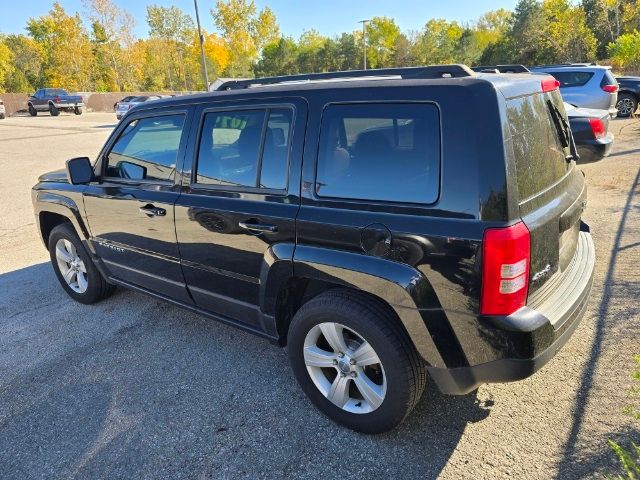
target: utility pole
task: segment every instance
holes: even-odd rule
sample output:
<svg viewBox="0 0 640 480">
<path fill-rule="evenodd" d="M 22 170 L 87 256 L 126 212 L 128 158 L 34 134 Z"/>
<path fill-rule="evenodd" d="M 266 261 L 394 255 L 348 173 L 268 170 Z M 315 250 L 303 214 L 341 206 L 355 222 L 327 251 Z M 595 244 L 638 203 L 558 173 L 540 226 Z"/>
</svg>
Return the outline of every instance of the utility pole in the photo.
<svg viewBox="0 0 640 480">
<path fill-rule="evenodd" d="M 199 38 L 201 57 L 202 67 L 205 85 L 205 90 L 208 91 L 209 89 L 209 80 L 205 54 L 204 47 L 204 38 L 202 34 L 199 13 L 198 4 L 197 0 L 194 0 L 197 24 L 199 34 Z"/>
<path fill-rule="evenodd" d="M 367 55 L 366 34 L 366 24 L 371 21 L 369 20 L 371 19 L 365 19 L 367 20 L 362 20 L 357 23 L 362 23 L 363 43 L 363 69 L 366 70 L 367 68 Z"/>
</svg>

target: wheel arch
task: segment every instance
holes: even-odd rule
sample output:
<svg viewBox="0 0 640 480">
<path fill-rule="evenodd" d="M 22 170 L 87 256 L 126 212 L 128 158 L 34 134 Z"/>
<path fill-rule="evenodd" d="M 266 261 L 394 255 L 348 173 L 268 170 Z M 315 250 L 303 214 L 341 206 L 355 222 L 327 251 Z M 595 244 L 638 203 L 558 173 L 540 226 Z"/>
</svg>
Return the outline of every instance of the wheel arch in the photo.
<svg viewBox="0 0 640 480">
<path fill-rule="evenodd" d="M 45 247 L 48 248 L 48 241 L 51 231 L 58 225 L 65 223 L 71 224 L 82 241 L 89 246 L 90 251 L 93 253 L 89 240 L 90 235 L 85 225 L 77 205 L 73 199 L 61 195 L 48 192 L 38 192 L 36 198 L 36 217 L 38 225 L 38 229 Z"/>
<path fill-rule="evenodd" d="M 296 245 L 291 275 L 279 285 L 277 294 L 272 296 L 273 305 L 265 305 L 267 313 L 272 312 L 276 333 L 281 344 L 285 344 L 288 327 L 297 310 L 306 302 L 327 290 L 340 289 L 363 295 L 379 303 L 396 317 L 423 359 L 431 365 L 443 365 L 443 361 L 422 317 L 421 309 L 425 292 L 433 291 L 427 279 L 419 271 L 407 265 L 377 257 L 348 252 Z"/>
<path fill-rule="evenodd" d="M 618 92 L 618 95 L 623 94 L 627 94 L 632 96 L 635 98 L 636 102 L 640 102 L 640 92 L 624 88 L 620 88 Z"/>
</svg>

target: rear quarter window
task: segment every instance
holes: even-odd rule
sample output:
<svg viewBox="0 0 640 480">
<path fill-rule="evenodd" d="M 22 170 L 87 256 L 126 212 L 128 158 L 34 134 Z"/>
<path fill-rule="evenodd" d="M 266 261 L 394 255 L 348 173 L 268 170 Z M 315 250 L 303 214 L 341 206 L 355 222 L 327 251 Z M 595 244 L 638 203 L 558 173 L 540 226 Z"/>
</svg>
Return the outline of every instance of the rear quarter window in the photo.
<svg viewBox="0 0 640 480">
<path fill-rule="evenodd" d="M 437 200 L 439 192 L 440 159 L 440 140 L 439 111 L 435 105 L 426 103 L 370 104 L 334 104 L 325 108 L 322 120 L 315 189 L 318 196 L 362 200 L 428 204 L 433 203 Z"/>
<path fill-rule="evenodd" d="M 520 200 L 524 200 L 533 196 L 555 183 L 566 173 L 569 165 L 567 161 L 547 105 L 545 94 L 537 94 L 508 100 L 507 105 L 507 113 L 515 160 L 517 181 Z M 549 96 L 563 113 L 563 108 L 559 92 L 555 91 Z"/>
<path fill-rule="evenodd" d="M 595 74 L 592 72 L 570 71 L 565 71 L 561 72 L 550 72 L 550 74 L 560 82 L 560 87 L 563 88 L 578 87 L 586 85 L 593 76 Z"/>
</svg>

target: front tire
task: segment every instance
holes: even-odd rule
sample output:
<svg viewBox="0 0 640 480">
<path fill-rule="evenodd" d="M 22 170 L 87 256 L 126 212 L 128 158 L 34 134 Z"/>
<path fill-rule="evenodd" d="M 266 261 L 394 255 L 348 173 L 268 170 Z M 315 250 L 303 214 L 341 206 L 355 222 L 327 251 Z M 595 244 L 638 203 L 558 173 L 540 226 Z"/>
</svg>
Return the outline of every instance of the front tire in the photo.
<svg viewBox="0 0 640 480">
<path fill-rule="evenodd" d="M 50 104 L 49 107 L 49 111 L 51 116 L 57 116 L 60 114 L 59 109 L 52 104 Z"/>
<path fill-rule="evenodd" d="M 33 105 L 29 104 L 28 107 L 29 114 L 33 117 L 37 116 L 38 114 L 38 112 Z"/>
<path fill-rule="evenodd" d="M 383 304 L 360 293 L 337 290 L 324 293 L 314 298 L 300 308 L 292 320 L 288 335 L 288 354 L 293 371 L 303 390 L 316 407 L 333 420 L 351 429 L 365 433 L 381 433 L 392 429 L 401 423 L 415 406 L 422 395 L 426 381 L 426 369 L 398 320 Z"/>
<path fill-rule="evenodd" d="M 49 237 L 49 249 L 51 261 L 56 275 L 64 290 L 75 300 L 81 303 L 88 304 L 95 303 L 111 295 L 116 287 L 108 283 L 96 268 L 71 224 L 65 223 L 54 227 Z"/>
<path fill-rule="evenodd" d="M 618 117 L 625 118 L 629 117 L 636 111 L 638 104 L 638 100 L 634 95 L 626 93 L 620 93 L 616 105 L 618 112 Z"/>
</svg>

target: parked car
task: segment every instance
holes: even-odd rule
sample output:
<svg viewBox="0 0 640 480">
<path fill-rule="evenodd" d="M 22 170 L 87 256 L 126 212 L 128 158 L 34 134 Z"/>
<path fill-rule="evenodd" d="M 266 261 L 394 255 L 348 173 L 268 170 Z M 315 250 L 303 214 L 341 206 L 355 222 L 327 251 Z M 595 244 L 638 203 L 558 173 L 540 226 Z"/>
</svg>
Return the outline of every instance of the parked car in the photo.
<svg viewBox="0 0 640 480">
<path fill-rule="evenodd" d="M 608 129 L 610 116 L 608 111 L 603 110 L 578 108 L 566 103 L 564 105 L 577 148 L 578 153 L 582 162 L 589 162 L 599 160 L 603 158 L 609 154 L 613 144 L 614 136 Z"/>
<path fill-rule="evenodd" d="M 6 111 L 4 103 L 0 98 L 0 119 L 4 119 L 6 115 Z"/>
<path fill-rule="evenodd" d="M 66 90 L 57 88 L 44 88 L 37 91 L 29 97 L 27 102 L 28 110 L 31 116 L 37 116 L 38 112 L 47 111 L 53 116 L 58 116 L 61 111 L 72 112 L 80 116 L 83 112 L 84 104 L 81 95 L 71 95 Z"/>
<path fill-rule="evenodd" d="M 157 100 L 162 97 L 158 95 L 145 95 L 143 96 L 137 96 L 128 101 L 124 101 L 118 102 L 116 110 L 116 116 L 119 121 L 131 108 L 142 103 L 152 100 Z"/>
<path fill-rule="evenodd" d="M 624 76 L 620 77 L 616 77 L 619 87 L 617 104 L 618 116 L 624 118 L 626 118 L 634 114 L 637 109 L 640 98 L 640 77 L 634 76 Z"/>
<path fill-rule="evenodd" d="M 442 393 L 466 394 L 484 383 L 520 380 L 540 369 L 572 335 L 585 311 L 593 278 L 595 250 L 587 225 L 580 219 L 586 204 L 586 182 L 575 163 L 576 151 L 555 78 L 544 75 L 475 73 L 462 64 L 426 67 L 340 72 L 226 82 L 217 91 L 144 103 L 128 113 L 112 133 L 93 165 L 87 156 L 67 161 L 67 170 L 42 175 L 32 192 L 37 225 L 62 288 L 74 299 L 87 305 L 106 298 L 117 285 L 137 290 L 285 345 L 295 377 L 311 401 L 332 419 L 355 430 L 372 433 L 389 430 L 401 422 L 419 401 L 429 373 Z M 483 114 L 459 116 L 468 107 Z"/>
<path fill-rule="evenodd" d="M 618 114 L 617 106 L 618 84 L 615 78 L 611 73 L 610 67 L 593 64 L 562 64 L 558 65 L 549 65 L 530 67 L 531 72 L 540 72 L 553 75 L 560 83 L 560 89 L 563 99 L 567 102 L 577 107 L 607 110 L 613 118 Z"/>
<path fill-rule="evenodd" d="M 115 103 L 114 104 L 114 111 L 118 110 L 117 109 L 118 104 L 124 102 L 124 103 L 129 102 L 134 98 L 135 98 L 135 95 L 129 95 L 131 96 L 126 96 L 119 101 Z"/>
</svg>

